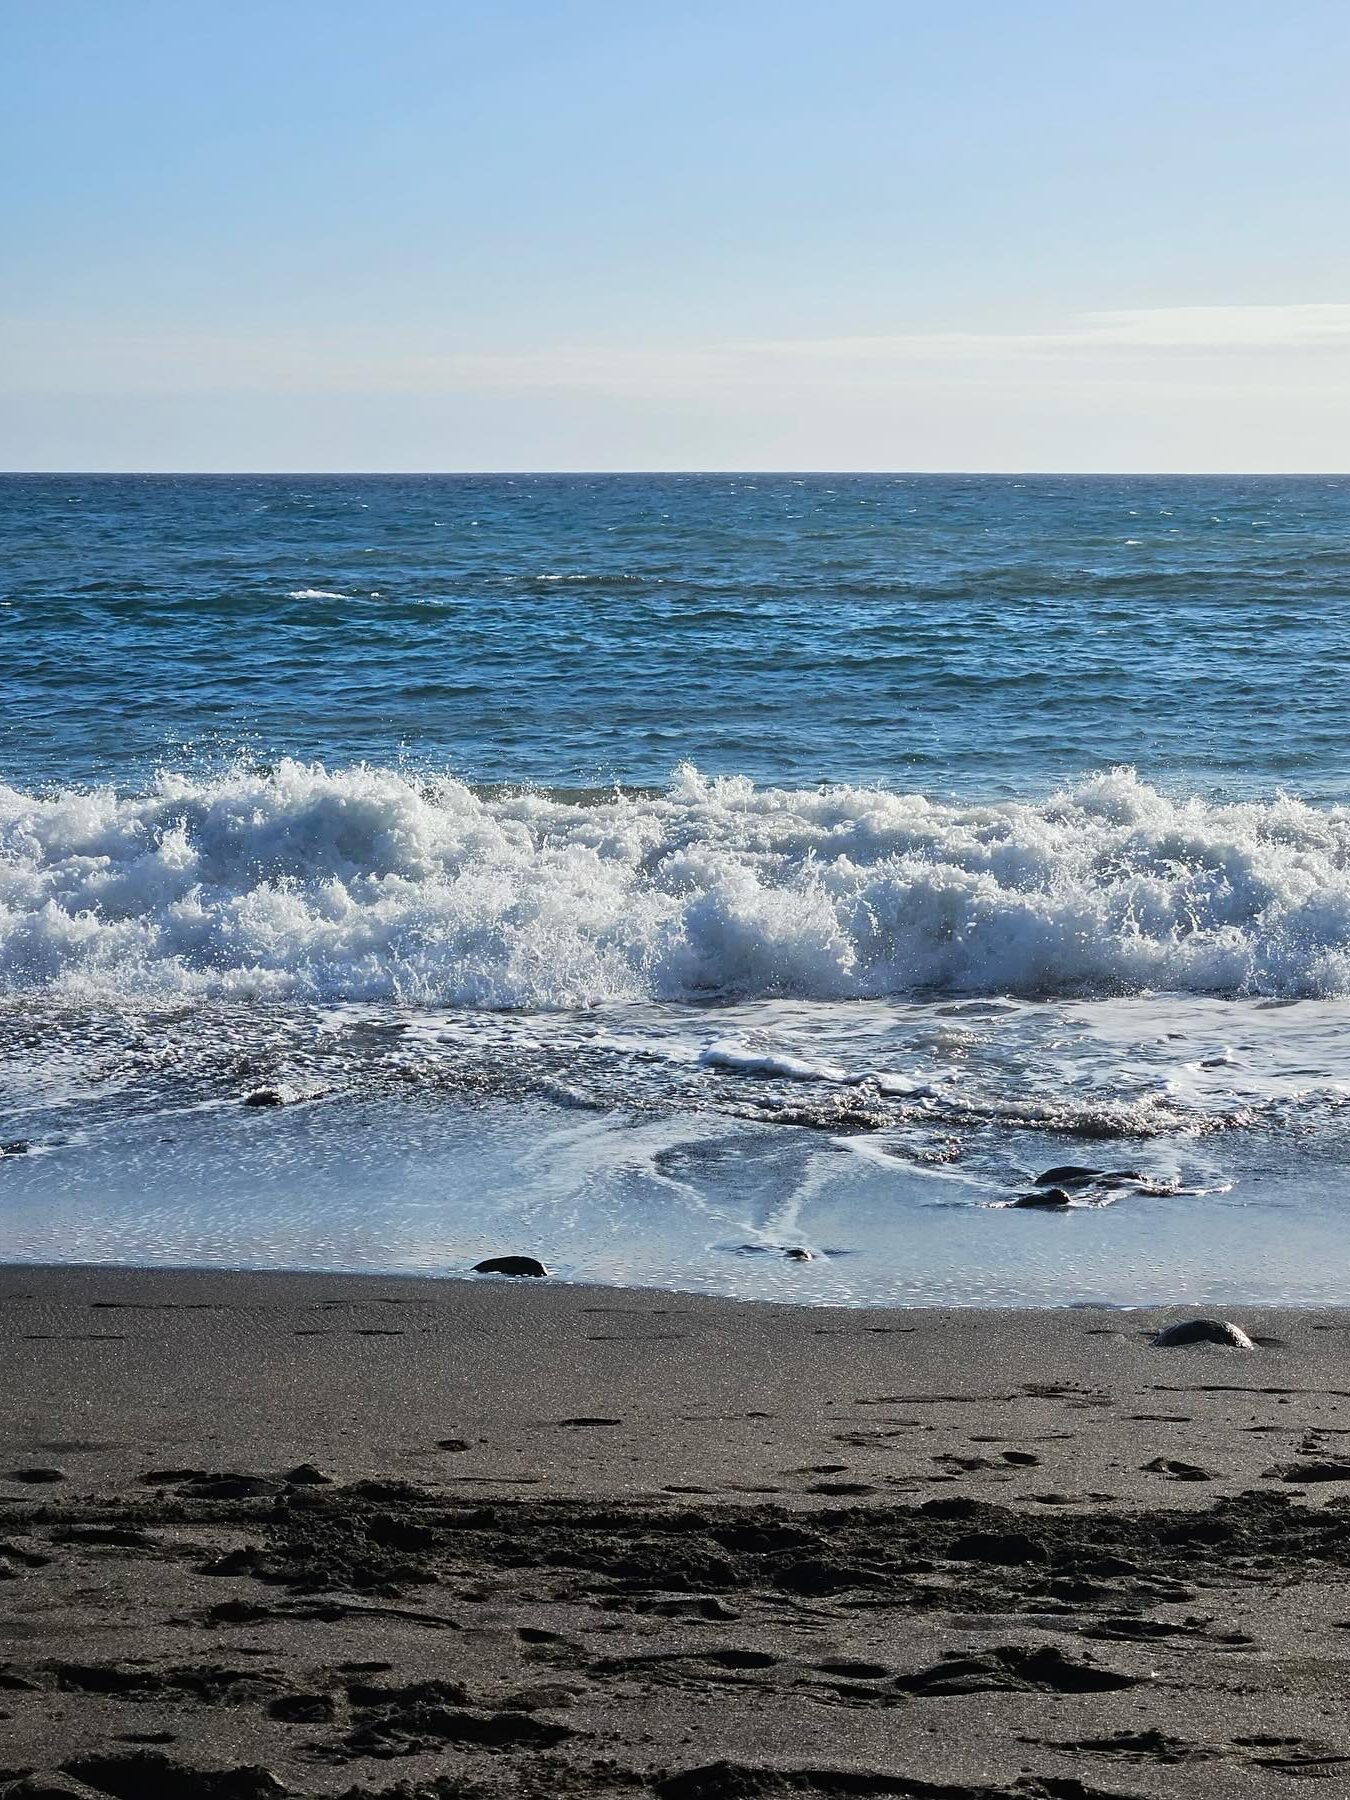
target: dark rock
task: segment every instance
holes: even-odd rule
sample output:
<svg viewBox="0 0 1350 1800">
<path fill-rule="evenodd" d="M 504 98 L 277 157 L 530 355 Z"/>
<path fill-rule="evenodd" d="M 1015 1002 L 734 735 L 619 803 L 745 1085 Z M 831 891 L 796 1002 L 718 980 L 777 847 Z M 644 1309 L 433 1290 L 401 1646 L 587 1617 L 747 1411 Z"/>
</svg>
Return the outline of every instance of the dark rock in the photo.
<svg viewBox="0 0 1350 1800">
<path fill-rule="evenodd" d="M 331 1485 L 331 1478 L 325 1475 L 312 1463 L 302 1463 L 285 1475 L 284 1480 L 288 1486 L 303 1487 Z"/>
<path fill-rule="evenodd" d="M 474 1273 L 497 1273 L 514 1277 L 545 1277 L 550 1273 L 543 1263 L 532 1257 L 517 1255 L 508 1255 L 488 1258 L 474 1265 Z"/>
<path fill-rule="evenodd" d="M 0 1157 L 15 1156 L 22 1156 L 28 1154 L 30 1146 L 28 1141 L 19 1139 L 0 1143 Z"/>
<path fill-rule="evenodd" d="M 5 1478 L 11 1481 L 28 1485 L 48 1485 L 62 1482 L 67 1478 L 61 1469 L 46 1467 L 28 1467 L 9 1471 Z"/>
<path fill-rule="evenodd" d="M 784 1255 L 787 1260 L 802 1262 L 814 1260 L 813 1252 L 801 1247 L 789 1247 L 784 1251 Z"/>
<path fill-rule="evenodd" d="M 1058 1185 L 1018 1195 L 1012 1205 L 1016 1208 L 1030 1208 L 1051 1209 L 1067 1207 L 1071 1201 L 1071 1195 L 1064 1189 Z"/>
<path fill-rule="evenodd" d="M 1213 1477 L 1200 1466 L 1183 1461 L 1159 1456 L 1142 1466 L 1143 1471 L 1161 1474 L 1175 1480 L 1200 1481 L 1208 1481 Z"/>
<path fill-rule="evenodd" d="M 1227 1321 L 1211 1318 L 1199 1318 L 1180 1322 L 1164 1328 L 1155 1335 L 1152 1343 L 1161 1347 L 1171 1347 L 1202 1343 L 1212 1343 L 1232 1348 L 1251 1350 L 1255 1348 L 1253 1341 L 1241 1328 Z"/>
<path fill-rule="evenodd" d="M 247 1093 L 242 1099 L 241 1104 L 250 1107 L 277 1107 L 286 1104 L 284 1095 L 277 1088 L 260 1088 Z"/>
<path fill-rule="evenodd" d="M 1033 1186 L 1042 1188 L 1068 1185 L 1078 1185 L 1093 1181 L 1104 1174 L 1103 1170 L 1076 1165 L 1060 1165 L 1049 1169 L 1036 1176 L 1033 1181 Z"/>
</svg>

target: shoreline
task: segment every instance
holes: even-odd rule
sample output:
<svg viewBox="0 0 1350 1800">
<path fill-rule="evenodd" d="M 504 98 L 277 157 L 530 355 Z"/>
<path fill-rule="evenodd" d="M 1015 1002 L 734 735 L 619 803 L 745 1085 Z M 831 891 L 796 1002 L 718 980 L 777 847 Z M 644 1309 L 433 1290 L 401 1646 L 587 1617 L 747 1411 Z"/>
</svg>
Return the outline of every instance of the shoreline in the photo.
<svg viewBox="0 0 1350 1800">
<path fill-rule="evenodd" d="M 104 1279 L 176 1284 L 219 1282 L 243 1291 L 249 1284 L 274 1285 L 280 1298 L 284 1284 L 352 1283 L 352 1303 L 381 1285 L 406 1290 L 406 1298 L 432 1304 L 468 1290 L 527 1296 L 588 1296 L 594 1302 L 627 1296 L 657 1306 L 664 1300 L 738 1314 L 835 1315 L 846 1321 L 893 1314 L 910 1319 L 996 1318 L 1055 1319 L 1064 1316 L 1152 1320 L 1147 1336 L 1175 1318 L 1245 1316 L 1294 1325 L 1301 1319 L 1344 1320 L 1350 1330 L 1350 1275 L 1345 1300 L 1254 1300 L 1203 1293 L 1172 1299 L 1111 1300 L 1079 1298 L 1044 1304 L 1019 1298 L 966 1301 L 838 1299 L 777 1288 L 765 1294 L 731 1293 L 646 1280 L 598 1280 L 549 1267 L 545 1277 L 481 1274 L 470 1265 L 425 1271 L 401 1268 L 262 1265 L 250 1267 L 209 1263 L 81 1262 L 10 1259 L 0 1256 L 0 1305 L 11 1277 L 32 1277 L 44 1301 L 58 1298 L 61 1286 Z M 781 1263 L 800 1268 L 781 1252 L 765 1257 L 775 1273 Z M 828 1261 L 835 1252 L 813 1253 L 810 1260 Z M 488 1249 L 483 1255 L 508 1256 L 514 1252 Z M 544 1300 L 545 1312 L 556 1310 L 553 1303 Z M 1051 1210 L 1032 1217 L 1057 1217 Z"/>
<path fill-rule="evenodd" d="M 589 1280 L 550 1269 L 544 1277 L 503 1276 L 494 1271 L 482 1274 L 471 1266 L 426 1272 L 394 1268 L 261 1265 L 252 1267 L 208 1263 L 90 1262 L 10 1259 L 0 1256 L 0 1306 L 12 1277 L 31 1277 L 40 1289 L 57 1288 L 101 1279 L 169 1284 L 218 1282 L 230 1287 L 265 1286 L 287 1284 L 352 1283 L 352 1301 L 381 1284 L 407 1289 L 408 1297 L 431 1302 L 468 1291 L 525 1296 L 629 1296 L 657 1303 L 663 1299 L 732 1313 L 758 1310 L 797 1314 L 837 1314 L 846 1319 L 889 1314 L 941 1318 L 975 1316 L 1054 1318 L 1063 1315 L 1147 1316 L 1164 1322 L 1173 1315 L 1206 1316 L 1236 1311 L 1273 1320 L 1295 1321 L 1306 1316 L 1350 1322 L 1350 1275 L 1345 1302 L 1255 1301 L 1207 1297 L 1118 1302 L 1075 1299 L 1053 1304 L 1006 1301 L 936 1303 L 874 1300 L 841 1301 L 727 1293 L 647 1282 Z M 55 1292 L 39 1296 L 45 1302 L 76 1298 Z"/>
<path fill-rule="evenodd" d="M 1156 1327 L 1198 1309 L 841 1309 L 540 1282 L 7 1265 L 0 1267 L 0 1345 L 10 1377 L 0 1452 L 0 1796 L 397 1800 L 556 1794 L 730 1800 L 891 1792 L 933 1800 L 1089 1800 L 1287 1793 L 1290 1775 L 1345 1775 L 1350 1749 L 1341 1703 L 1350 1662 L 1350 1309 L 1235 1309 L 1256 1349 L 1154 1346 Z"/>
</svg>

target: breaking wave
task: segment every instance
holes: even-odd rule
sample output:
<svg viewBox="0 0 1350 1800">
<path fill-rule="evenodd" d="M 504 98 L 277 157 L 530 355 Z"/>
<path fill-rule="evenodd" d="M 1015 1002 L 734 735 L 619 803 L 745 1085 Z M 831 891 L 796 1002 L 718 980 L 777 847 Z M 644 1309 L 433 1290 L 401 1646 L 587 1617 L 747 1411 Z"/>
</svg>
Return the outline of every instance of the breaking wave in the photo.
<svg viewBox="0 0 1350 1800">
<path fill-rule="evenodd" d="M 137 796 L 105 789 L 31 793 L 0 785 L 0 992 L 85 997 L 365 999 L 540 1010 L 636 1000 L 875 997 L 943 993 L 1068 997 L 1158 990 L 1293 998 L 1350 994 L 1350 808 L 1316 808 L 1291 798 L 1227 805 L 1164 795 L 1123 770 L 1086 780 L 1039 801 L 965 806 L 862 787 L 780 790 L 681 769 L 661 795 L 480 794 L 459 783 L 366 766 L 338 771 L 288 761 L 265 773 L 240 769 L 209 779 L 168 772 Z"/>
</svg>

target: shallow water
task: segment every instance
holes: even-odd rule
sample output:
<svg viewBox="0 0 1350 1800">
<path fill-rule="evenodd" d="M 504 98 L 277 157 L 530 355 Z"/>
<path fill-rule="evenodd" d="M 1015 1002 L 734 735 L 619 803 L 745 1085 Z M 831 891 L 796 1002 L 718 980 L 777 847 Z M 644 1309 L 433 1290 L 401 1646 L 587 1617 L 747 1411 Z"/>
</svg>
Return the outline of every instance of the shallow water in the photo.
<svg viewBox="0 0 1350 1800">
<path fill-rule="evenodd" d="M 547 1014 L 415 1009 L 371 1002 L 303 1007 L 235 1001 L 187 1005 L 0 1009 L 7 1133 L 22 1133 L 28 1153 L 0 1158 L 0 1255 L 10 1259 L 461 1272 L 485 1255 L 523 1247 L 569 1278 L 836 1303 L 1137 1303 L 1175 1299 L 1336 1303 L 1346 1289 L 1345 1163 L 1350 1086 L 1343 1003 L 1143 997 L 1110 1001 L 754 1002 L 720 1006 L 638 1005 Z M 1046 1168 L 1064 1164 L 1098 1169 L 1100 1178 L 1069 1184 L 1069 1207 L 1050 1212 L 1014 1206 Z M 259 1090 L 283 1105 L 242 1105 Z"/>
<path fill-rule="evenodd" d="M 529 1249 L 575 1277 L 843 1301 L 1346 1300 L 1350 1242 L 1341 1184 L 1350 1083 L 1350 819 L 1346 775 L 1350 482 L 771 478 L 0 480 L 0 640 L 8 651 L 0 739 L 0 1142 L 0 1257 L 459 1271 L 488 1250 Z M 1044 1168 L 1068 1162 L 1101 1170 L 1057 1213 L 1012 1206 Z"/>
</svg>

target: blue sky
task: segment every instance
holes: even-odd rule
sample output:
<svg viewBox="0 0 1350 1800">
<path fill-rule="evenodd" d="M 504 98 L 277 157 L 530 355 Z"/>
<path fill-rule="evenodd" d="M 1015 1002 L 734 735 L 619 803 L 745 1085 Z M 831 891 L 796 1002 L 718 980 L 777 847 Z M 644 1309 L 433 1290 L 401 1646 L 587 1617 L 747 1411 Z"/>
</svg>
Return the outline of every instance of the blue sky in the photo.
<svg viewBox="0 0 1350 1800">
<path fill-rule="evenodd" d="M 14 468 L 789 468 L 1336 469 L 1350 468 L 1349 6 L 1330 2 L 1073 4 L 819 0 L 455 4 L 455 0 L 238 0 L 212 7 L 144 0 L 0 0 L 0 143 L 5 225 L 0 261 L 0 466 Z"/>
</svg>

